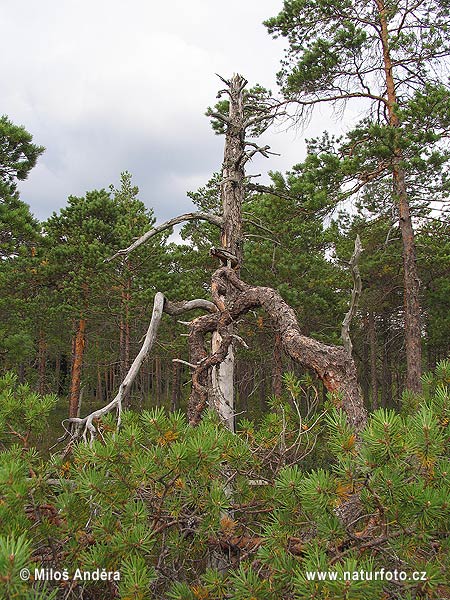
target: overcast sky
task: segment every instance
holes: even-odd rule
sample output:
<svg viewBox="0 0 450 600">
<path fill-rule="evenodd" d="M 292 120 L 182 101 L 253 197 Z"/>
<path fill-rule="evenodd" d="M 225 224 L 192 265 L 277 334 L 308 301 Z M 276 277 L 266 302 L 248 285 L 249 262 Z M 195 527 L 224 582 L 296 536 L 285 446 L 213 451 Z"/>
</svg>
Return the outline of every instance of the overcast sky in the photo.
<svg viewBox="0 0 450 600">
<path fill-rule="evenodd" d="M 6 114 L 14 123 L 23 125 L 46 150 L 25 182 L 20 187 L 22 199 L 28 203 L 36 217 L 43 219 L 64 206 L 69 195 L 84 195 L 87 190 L 105 188 L 112 184 L 118 185 L 121 171 L 129 170 L 145 204 L 153 208 L 159 222 L 192 208 L 186 193 L 206 183 L 212 172 L 220 170 L 224 139 L 214 135 L 204 114 L 206 107 L 213 104 L 220 85 L 215 72 L 227 77 L 236 72 L 243 74 L 253 86 L 257 81 L 276 92 L 275 76 L 283 54 L 283 41 L 272 41 L 261 21 L 281 11 L 282 0 L 173 0 L 166 2 L 151 0 L 25 0 L 14 2 L 2 0 L 0 16 L 1 23 L 0 52 L 2 114 Z M 249 168 L 252 173 L 288 169 L 303 158 L 305 146 L 303 135 L 292 131 L 267 132 L 260 140 L 283 156 L 255 161 Z M 334 125 L 324 113 L 317 115 L 305 134 L 310 137 Z"/>
</svg>

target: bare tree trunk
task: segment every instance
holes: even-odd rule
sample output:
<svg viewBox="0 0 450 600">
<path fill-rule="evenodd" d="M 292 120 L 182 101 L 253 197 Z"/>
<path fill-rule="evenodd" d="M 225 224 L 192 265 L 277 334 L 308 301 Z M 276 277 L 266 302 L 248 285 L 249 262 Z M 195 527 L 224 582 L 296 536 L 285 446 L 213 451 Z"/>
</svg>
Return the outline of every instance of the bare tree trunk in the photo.
<svg viewBox="0 0 450 600">
<path fill-rule="evenodd" d="M 235 75 L 228 83 L 229 108 L 228 121 L 226 131 L 220 195 L 223 214 L 223 218 L 221 230 L 221 249 L 226 253 L 217 253 L 223 266 L 232 266 L 238 268 L 242 261 L 243 251 L 242 218 L 241 210 L 244 197 L 244 182 L 245 174 L 243 158 L 245 154 L 245 147 L 244 102 L 243 92 L 247 82 L 241 75 Z M 221 418 L 230 430 L 234 431 L 234 375 L 235 359 L 233 346 L 230 342 L 226 358 L 212 369 L 213 401 Z M 217 352 L 222 342 L 222 336 L 215 330 L 212 339 L 212 353 Z M 233 300 L 234 291 L 230 286 L 221 298 L 228 304 Z M 231 323 L 228 327 L 228 334 L 232 334 Z"/>
<path fill-rule="evenodd" d="M 402 240 L 403 254 L 404 304 L 404 320 L 407 372 L 406 387 L 413 392 L 420 393 L 422 389 L 421 379 L 422 362 L 420 304 L 420 282 L 417 270 L 415 243 L 409 201 L 406 184 L 406 173 L 402 166 L 403 154 L 401 148 L 398 144 L 394 149 L 393 170 L 393 189 L 399 211 L 399 221 Z M 397 111 L 397 101 L 392 61 L 390 54 L 387 11 L 384 0 L 377 0 L 377 5 L 380 13 L 381 37 L 388 102 L 387 107 L 390 127 L 399 128 L 400 123 Z"/>
<path fill-rule="evenodd" d="M 234 381 L 235 359 L 233 348 L 233 344 L 231 343 L 225 358 L 220 364 L 214 367 L 212 371 L 212 387 L 214 407 L 217 411 L 221 420 L 231 431 L 235 431 L 234 410 L 235 403 L 234 386 Z M 222 336 L 217 332 L 213 332 L 212 339 L 212 352 L 215 353 L 219 350 L 222 342 Z"/>
<path fill-rule="evenodd" d="M 86 319 L 80 318 L 77 324 L 77 329 L 73 345 L 73 353 L 72 368 L 71 383 L 69 401 L 69 418 L 77 417 L 79 406 L 81 383 L 81 377 L 85 344 L 85 339 Z"/>
</svg>

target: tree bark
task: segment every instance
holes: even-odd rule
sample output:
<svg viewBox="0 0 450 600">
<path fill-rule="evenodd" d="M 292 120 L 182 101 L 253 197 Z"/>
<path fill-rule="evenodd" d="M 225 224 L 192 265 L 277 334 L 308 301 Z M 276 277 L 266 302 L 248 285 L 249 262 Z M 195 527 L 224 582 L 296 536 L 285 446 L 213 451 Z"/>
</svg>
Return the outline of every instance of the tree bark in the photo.
<svg viewBox="0 0 450 600">
<path fill-rule="evenodd" d="M 46 376 L 46 372 L 47 350 L 44 331 L 43 333 L 42 329 L 39 333 L 38 359 L 38 390 L 39 394 L 45 394 Z"/>
<path fill-rule="evenodd" d="M 86 319 L 80 318 L 77 324 L 77 329 L 73 345 L 73 355 L 72 368 L 71 383 L 69 401 L 69 418 L 77 417 L 80 397 L 81 379 L 83 360 L 85 345 L 85 341 Z"/>
<path fill-rule="evenodd" d="M 377 365 L 377 340 L 374 313 L 369 311 L 368 318 L 368 328 L 370 352 L 370 373 L 371 389 L 372 409 L 374 410 L 378 408 L 378 388 Z"/>
<path fill-rule="evenodd" d="M 261 307 L 268 313 L 275 331 L 280 335 L 283 349 L 294 361 L 309 369 L 313 370 L 323 383 L 328 391 L 335 394 L 336 403 L 345 411 L 348 421 L 358 431 L 364 426 L 367 417 L 357 379 L 356 369 L 352 356 L 342 347 L 330 346 L 306 337 L 301 334 L 295 313 L 274 289 L 263 287 L 252 287 L 239 279 L 234 270 L 228 267 L 222 267 L 212 276 L 213 288 L 220 291 L 231 284 L 238 293 L 227 311 L 221 314 L 206 315 L 196 319 L 191 323 L 190 340 L 191 353 L 194 358 L 193 363 L 198 365 L 193 374 L 193 384 L 188 409 L 189 423 L 196 425 L 200 420 L 202 411 L 207 403 L 206 374 L 209 368 L 221 362 L 225 357 L 232 340 L 231 336 L 223 335 L 220 347 L 214 354 L 207 356 L 204 346 L 206 333 L 214 331 L 226 331 L 228 325 L 250 310 Z"/>
<path fill-rule="evenodd" d="M 403 155 L 400 145 L 398 143 L 394 149 L 393 165 L 393 189 L 399 211 L 399 220 L 402 242 L 404 293 L 404 316 L 405 338 L 407 373 L 406 388 L 419 394 L 422 389 L 421 379 L 422 369 L 422 359 L 420 305 L 420 282 L 417 270 L 416 259 L 416 252 L 409 200 L 407 191 L 405 170 L 402 165 Z M 376 0 L 380 15 L 381 38 L 387 94 L 387 106 L 389 125 L 394 128 L 400 128 L 400 123 L 397 111 L 397 100 L 392 60 L 390 54 L 387 11 L 384 0 Z"/>
<path fill-rule="evenodd" d="M 222 265 L 234 266 L 238 270 L 243 258 L 242 207 L 244 196 L 244 182 L 245 174 L 244 163 L 245 149 L 244 100 L 243 91 L 247 83 L 244 78 L 236 74 L 228 83 L 229 108 L 228 123 L 226 130 L 221 186 L 220 191 L 222 209 L 221 248 L 227 252 L 220 257 Z M 235 431 L 234 414 L 234 382 L 235 356 L 232 341 L 228 346 L 227 354 L 223 361 L 212 367 L 212 399 L 221 419 L 231 431 Z M 212 335 L 212 350 L 213 354 L 217 352 L 222 344 L 223 338 L 219 332 L 214 331 Z M 233 300 L 234 290 L 230 286 L 220 301 L 228 303 Z M 227 330 L 227 335 L 232 335 L 232 323 Z"/>
<path fill-rule="evenodd" d="M 280 398 L 282 394 L 282 375 L 283 371 L 282 358 L 282 341 L 281 337 L 279 333 L 275 333 L 273 353 L 272 383 L 272 393 L 275 397 Z"/>
</svg>

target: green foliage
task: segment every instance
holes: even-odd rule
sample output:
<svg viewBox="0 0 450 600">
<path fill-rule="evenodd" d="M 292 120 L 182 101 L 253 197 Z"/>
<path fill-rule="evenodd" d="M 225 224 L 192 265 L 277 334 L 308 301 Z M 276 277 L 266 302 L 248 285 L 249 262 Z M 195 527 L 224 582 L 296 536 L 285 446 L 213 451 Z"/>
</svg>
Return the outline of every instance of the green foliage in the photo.
<svg viewBox="0 0 450 600">
<path fill-rule="evenodd" d="M 1 597 L 6 599 L 19 598 L 22 600 L 54 600 L 57 596 L 57 590 L 50 590 L 47 585 L 39 586 L 32 590 L 28 580 L 22 580 L 20 575 L 23 570 L 33 573 L 35 565 L 31 556 L 32 551 L 31 542 L 26 538 L 25 533 L 17 536 L 6 536 L 0 535 L 0 591 Z"/>
<path fill-rule="evenodd" d="M 449 11 L 448 5 L 437 0 L 423 1 L 417 11 L 411 11 L 407 2 L 390 3 L 362 2 L 358 0 L 286 0 L 281 11 L 277 16 L 267 20 L 265 24 L 274 37 L 284 36 L 288 43 L 287 54 L 278 77 L 287 97 L 314 102 L 326 100 L 332 101 L 365 97 L 376 103 L 385 92 L 383 77 L 382 46 L 380 42 L 381 21 L 385 18 L 388 32 L 385 42 L 395 66 L 397 92 L 402 98 L 416 87 L 422 86 L 424 81 L 433 78 L 433 68 L 442 63 L 449 50 L 447 31 Z"/>
<path fill-rule="evenodd" d="M 11 371 L 0 377 L 0 442 L 12 437 L 19 441 L 27 448 L 30 443 L 30 435 L 39 436 L 45 431 L 49 414 L 56 405 L 57 399 L 54 395 L 41 396 L 31 390 L 29 384 L 19 384 L 17 375 Z"/>
<path fill-rule="evenodd" d="M 15 256 L 29 246 L 35 244 L 38 237 L 38 224 L 31 214 L 28 205 L 21 201 L 17 189 L 17 181 L 26 179 L 30 171 L 35 165 L 38 158 L 44 151 L 44 147 L 32 144 L 32 135 L 26 131 L 24 127 L 14 125 L 4 114 L 0 119 L 0 258 L 4 259 L 8 257 Z"/>
<path fill-rule="evenodd" d="M 20 581 L 19 570 L 35 563 L 72 573 L 74 569 L 120 571 L 120 582 L 83 582 L 90 598 L 99 599 L 112 592 L 122 599 L 167 598 L 174 600 L 224 600 L 334 598 L 392 599 L 417 594 L 429 599 L 441 597 L 448 574 L 450 524 L 448 363 L 439 364 L 436 374 L 424 377 L 427 393 L 417 410 L 401 414 L 382 409 L 375 411 L 359 439 L 349 427 L 342 412 L 330 407 L 319 444 L 326 444 L 326 453 L 317 453 L 313 470 L 305 460 L 307 446 L 302 413 L 306 385 L 291 374 L 284 377 L 297 408 L 276 401 L 260 423 L 241 421 L 241 431 L 234 436 L 209 413 L 197 428 L 189 428 L 182 413 L 168 413 L 160 407 L 138 414 L 124 412 L 122 429 L 116 433 L 112 417 L 104 420 L 101 437 L 89 445 L 77 444 L 70 460 L 54 457 L 45 464 L 34 454 L 15 447 L 1 453 L 0 478 L 0 523 L 5 534 L 0 540 L 0 583 L 10 593 L 22 593 L 24 598 L 32 597 L 33 584 Z M 396 569 L 411 575 L 413 571 L 427 572 L 425 582 L 374 580 L 374 573 Z M 65 594 L 64 587 L 53 581 L 47 594 Z"/>
<path fill-rule="evenodd" d="M 38 158 L 46 148 L 32 144 L 32 135 L 26 131 L 24 127 L 14 125 L 5 114 L 0 119 L 0 197 L 3 198 L 5 194 L 12 195 L 16 190 L 16 181 L 26 179 L 30 171 L 35 165 Z"/>
</svg>

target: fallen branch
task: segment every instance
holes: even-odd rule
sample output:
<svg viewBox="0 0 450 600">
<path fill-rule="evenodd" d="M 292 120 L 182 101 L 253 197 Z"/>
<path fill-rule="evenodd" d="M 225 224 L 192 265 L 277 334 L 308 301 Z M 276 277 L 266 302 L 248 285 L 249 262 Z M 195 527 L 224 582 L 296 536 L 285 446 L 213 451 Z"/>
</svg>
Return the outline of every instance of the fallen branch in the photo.
<svg viewBox="0 0 450 600">
<path fill-rule="evenodd" d="M 95 437 L 96 429 L 93 420 L 98 419 L 117 408 L 118 416 L 118 428 L 120 425 L 122 403 L 145 359 L 152 347 L 154 343 L 162 316 L 165 299 L 163 294 L 159 292 L 155 296 L 153 310 L 151 320 L 141 349 L 132 364 L 127 374 L 119 387 L 118 393 L 110 403 L 82 418 L 71 418 L 67 420 L 72 426 L 72 436 L 76 438 L 82 436 L 86 441 L 86 435 L 89 431 L 91 438 L 91 443 Z"/>
</svg>

